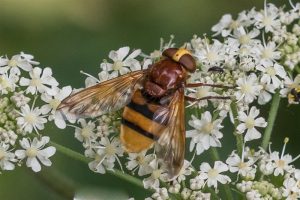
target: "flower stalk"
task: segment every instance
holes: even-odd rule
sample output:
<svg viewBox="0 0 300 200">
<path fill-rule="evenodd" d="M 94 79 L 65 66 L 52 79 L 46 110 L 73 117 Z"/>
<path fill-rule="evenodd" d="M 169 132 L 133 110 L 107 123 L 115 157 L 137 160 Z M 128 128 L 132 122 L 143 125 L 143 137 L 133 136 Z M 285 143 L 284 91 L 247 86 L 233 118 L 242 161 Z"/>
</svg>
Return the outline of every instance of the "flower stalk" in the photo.
<svg viewBox="0 0 300 200">
<path fill-rule="evenodd" d="M 61 145 L 51 141 L 50 144 L 56 148 L 58 152 L 59 152 L 69 157 L 84 163 L 88 163 L 92 160 L 73 150 Z M 142 182 L 138 179 L 128 174 L 126 174 L 121 171 L 117 169 L 114 169 L 114 171 L 107 171 L 108 173 L 119 178 L 139 187 L 144 189 Z"/>
<path fill-rule="evenodd" d="M 268 120 L 267 122 L 268 124 L 265 130 L 262 142 L 261 144 L 262 148 L 266 150 L 270 141 L 271 136 L 274 125 L 278 111 L 280 103 L 280 95 L 278 91 L 274 94 L 272 101 L 272 102 L 270 106 L 270 110 Z"/>
<path fill-rule="evenodd" d="M 243 148 L 243 137 L 241 133 L 240 135 L 237 131 L 237 127 L 239 124 L 240 123 L 238 119 L 238 113 L 237 106 L 236 102 L 232 101 L 231 105 L 230 105 L 233 117 L 234 122 L 233 124 L 235 129 L 233 133 L 236 139 L 236 143 L 238 155 L 241 156 L 242 156 Z"/>
</svg>

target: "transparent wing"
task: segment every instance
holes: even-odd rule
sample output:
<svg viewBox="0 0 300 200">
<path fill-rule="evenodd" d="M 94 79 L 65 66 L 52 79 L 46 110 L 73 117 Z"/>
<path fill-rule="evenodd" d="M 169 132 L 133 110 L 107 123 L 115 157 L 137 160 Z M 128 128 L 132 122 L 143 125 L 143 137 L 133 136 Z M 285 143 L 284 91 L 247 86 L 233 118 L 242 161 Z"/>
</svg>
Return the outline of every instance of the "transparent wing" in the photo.
<svg viewBox="0 0 300 200">
<path fill-rule="evenodd" d="M 180 171 L 182 167 L 184 161 L 185 149 L 185 127 L 184 92 L 184 88 L 180 88 L 174 95 L 169 105 L 168 109 L 158 110 L 155 115 L 155 119 L 159 120 L 167 124 L 165 129 L 163 130 L 161 135 L 158 141 L 158 148 L 156 148 L 158 157 L 162 159 L 168 170 L 168 174 L 170 179 L 174 178 Z"/>
<path fill-rule="evenodd" d="M 121 76 L 98 84 L 82 90 L 68 97 L 62 101 L 58 108 L 64 112 L 66 112 L 76 116 L 91 117 L 95 117 L 99 115 L 118 110 L 123 107 L 130 102 L 132 96 L 135 90 L 141 86 L 141 83 L 145 75 L 146 70 L 141 70 L 139 71 L 135 71 Z"/>
</svg>

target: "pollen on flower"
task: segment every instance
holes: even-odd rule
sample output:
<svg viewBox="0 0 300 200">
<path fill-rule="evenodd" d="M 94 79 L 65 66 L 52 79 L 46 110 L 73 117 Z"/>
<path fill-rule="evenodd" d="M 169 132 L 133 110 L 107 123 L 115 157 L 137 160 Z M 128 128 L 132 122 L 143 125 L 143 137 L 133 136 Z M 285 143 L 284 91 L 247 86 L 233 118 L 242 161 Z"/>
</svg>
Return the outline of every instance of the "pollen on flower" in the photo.
<svg viewBox="0 0 300 200">
<path fill-rule="evenodd" d="M 123 66 L 123 62 L 118 60 L 117 62 L 116 60 L 112 67 L 112 69 L 116 71 L 120 70 Z"/>
<path fill-rule="evenodd" d="M 35 114 L 33 113 L 28 113 L 28 114 L 24 116 L 26 122 L 30 124 L 34 124 L 37 120 L 37 118 Z"/>
<path fill-rule="evenodd" d="M 26 155 L 29 157 L 36 157 L 38 153 L 38 152 L 37 148 L 33 147 L 31 147 L 26 150 Z"/>
<path fill-rule="evenodd" d="M 217 169 L 213 169 L 213 168 L 209 170 L 208 173 L 208 177 L 212 179 L 216 178 L 219 174 L 218 170 Z"/>
<path fill-rule="evenodd" d="M 246 127 L 248 129 L 252 129 L 255 125 L 255 121 L 252 117 L 248 117 L 245 121 Z"/>
<path fill-rule="evenodd" d="M 18 66 L 18 62 L 16 60 L 12 59 L 8 61 L 7 65 L 10 67 L 17 67 Z"/>
<path fill-rule="evenodd" d="M 270 66 L 271 67 L 268 67 L 267 66 L 266 71 L 271 77 L 276 75 L 276 69 L 275 71 L 274 67 Z"/>
<path fill-rule="evenodd" d="M 207 123 L 203 126 L 202 131 L 207 134 L 210 134 L 214 128 L 214 127 L 213 123 L 207 122 L 209 123 Z"/>
</svg>

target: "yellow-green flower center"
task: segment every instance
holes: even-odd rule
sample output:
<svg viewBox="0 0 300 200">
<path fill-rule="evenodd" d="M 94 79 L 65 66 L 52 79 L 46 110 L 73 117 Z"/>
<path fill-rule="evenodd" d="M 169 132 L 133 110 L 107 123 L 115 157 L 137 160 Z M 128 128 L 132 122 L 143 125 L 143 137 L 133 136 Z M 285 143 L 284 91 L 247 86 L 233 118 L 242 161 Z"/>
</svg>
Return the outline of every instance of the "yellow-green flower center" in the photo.
<svg viewBox="0 0 300 200">
<path fill-rule="evenodd" d="M 113 64 L 112 68 L 115 72 L 116 71 L 120 70 L 123 66 L 123 62 L 121 61 L 117 61 Z"/>
<path fill-rule="evenodd" d="M 267 74 L 269 74 L 271 76 L 275 76 L 276 74 L 276 70 L 272 67 L 268 67 L 266 70 Z"/>
<path fill-rule="evenodd" d="M 111 156 L 115 154 L 116 152 L 115 147 L 113 145 L 109 144 L 108 144 L 105 149 L 107 155 Z"/>
<path fill-rule="evenodd" d="M 36 115 L 33 114 L 33 113 L 29 113 L 24 117 L 26 122 L 30 124 L 31 124 L 35 123 L 37 119 L 36 120 Z"/>
<path fill-rule="evenodd" d="M 213 123 L 209 122 L 207 123 L 202 127 L 202 131 L 207 134 L 211 134 L 211 133 L 213 129 L 214 128 Z"/>
<path fill-rule="evenodd" d="M 56 109 L 59 105 L 59 104 L 62 102 L 56 99 L 52 99 L 49 103 L 52 108 L 52 109 L 56 110 Z"/>
<path fill-rule="evenodd" d="M 255 120 L 252 118 L 248 117 L 245 121 L 246 127 L 247 129 L 251 129 L 254 128 L 255 124 Z"/>
<path fill-rule="evenodd" d="M 18 64 L 16 60 L 9 60 L 7 64 L 9 67 L 17 67 Z"/>
<path fill-rule="evenodd" d="M 219 174 L 219 172 L 215 169 L 210 169 L 208 172 L 208 177 L 211 178 L 216 178 Z"/>
<path fill-rule="evenodd" d="M 249 35 L 246 34 L 239 37 L 239 42 L 242 44 L 248 44 L 250 42 L 251 38 L 250 39 Z"/>
<path fill-rule="evenodd" d="M 32 147 L 28 148 L 26 151 L 26 155 L 29 157 L 36 157 L 38 153 L 38 150 L 36 148 Z"/>
</svg>

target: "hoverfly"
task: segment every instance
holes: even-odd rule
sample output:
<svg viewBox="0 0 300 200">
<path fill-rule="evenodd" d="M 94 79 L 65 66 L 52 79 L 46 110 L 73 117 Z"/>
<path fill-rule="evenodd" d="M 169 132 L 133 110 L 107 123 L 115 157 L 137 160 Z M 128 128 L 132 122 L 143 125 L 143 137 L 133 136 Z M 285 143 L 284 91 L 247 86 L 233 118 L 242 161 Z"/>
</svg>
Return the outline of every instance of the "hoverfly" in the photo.
<svg viewBox="0 0 300 200">
<path fill-rule="evenodd" d="M 132 72 L 110 80 L 102 82 L 71 95 L 62 101 L 58 108 L 73 114 L 80 116 L 96 117 L 100 113 L 102 114 L 124 108 L 122 119 L 120 134 L 120 138 L 127 152 L 140 152 L 151 147 L 155 142 L 159 148 L 156 153 L 166 166 L 170 179 L 175 177 L 179 173 L 184 161 L 185 149 L 185 100 L 192 101 L 197 101 L 205 99 L 227 99 L 230 97 L 214 96 L 210 96 L 199 99 L 189 97 L 184 95 L 184 89 L 190 87 L 206 86 L 230 88 L 222 85 L 218 85 L 201 83 L 185 83 L 188 78 L 188 73 L 193 73 L 196 69 L 196 63 L 190 52 L 183 48 L 169 48 L 164 51 L 162 59 L 150 66 L 146 69 Z"/>
</svg>

